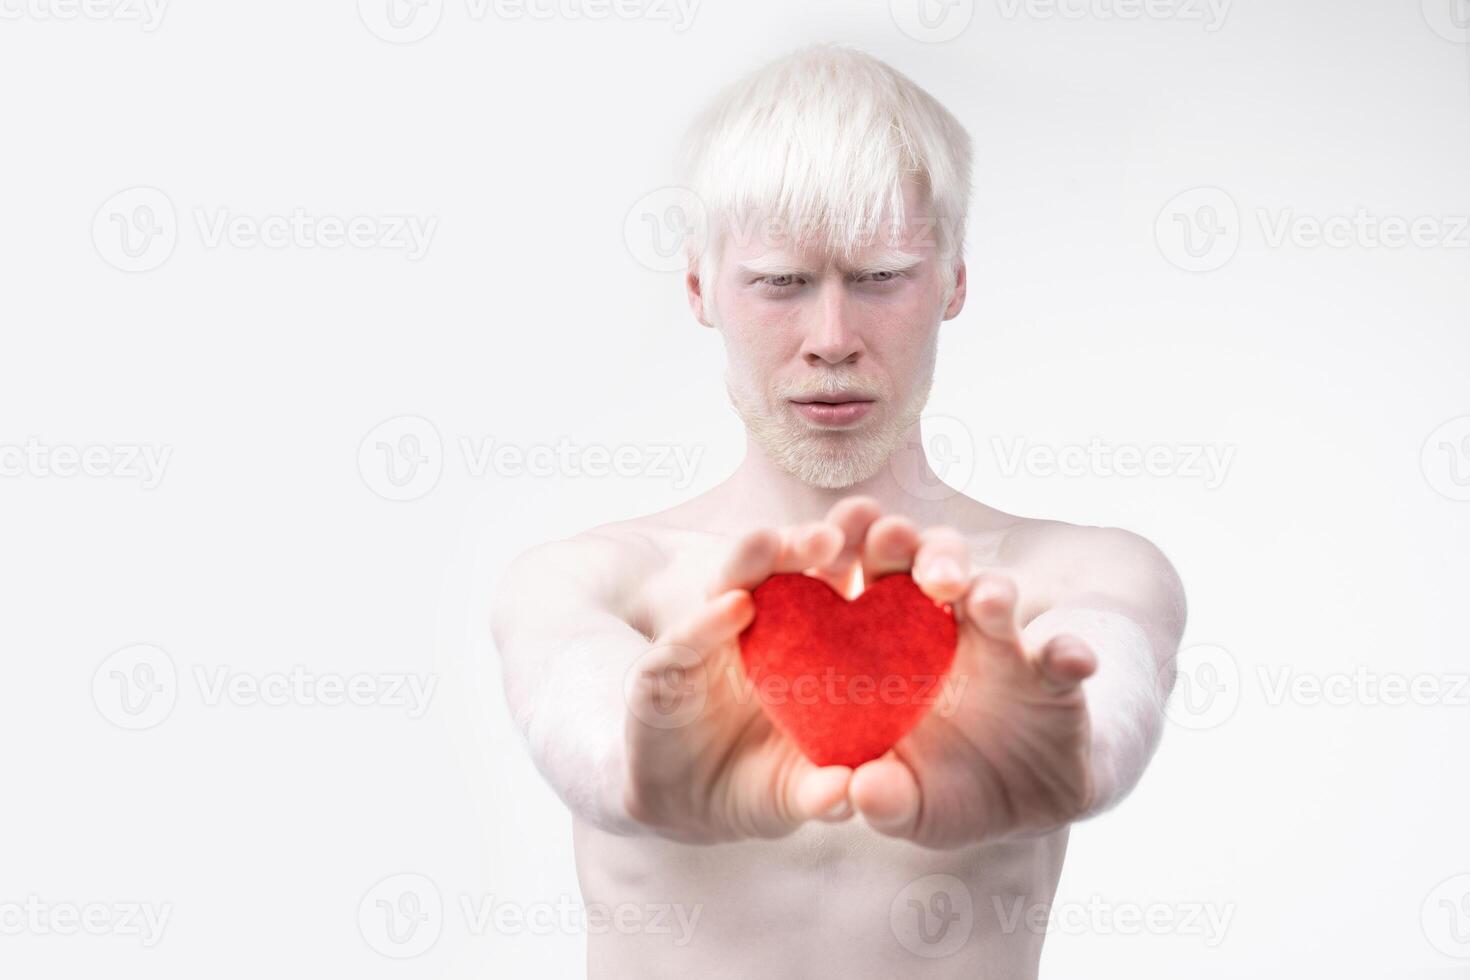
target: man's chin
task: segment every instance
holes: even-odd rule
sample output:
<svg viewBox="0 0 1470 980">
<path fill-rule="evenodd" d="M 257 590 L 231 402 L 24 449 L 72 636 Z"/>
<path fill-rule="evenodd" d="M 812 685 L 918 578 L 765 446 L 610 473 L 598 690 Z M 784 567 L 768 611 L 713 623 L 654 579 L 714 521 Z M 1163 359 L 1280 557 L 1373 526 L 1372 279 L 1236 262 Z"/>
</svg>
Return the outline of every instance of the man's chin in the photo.
<svg viewBox="0 0 1470 980">
<path fill-rule="evenodd" d="M 873 434 L 863 434 L 826 432 L 788 441 L 778 446 L 767 446 L 767 451 L 781 468 L 806 484 L 823 489 L 843 489 L 868 480 L 882 469 L 894 448 Z"/>
</svg>

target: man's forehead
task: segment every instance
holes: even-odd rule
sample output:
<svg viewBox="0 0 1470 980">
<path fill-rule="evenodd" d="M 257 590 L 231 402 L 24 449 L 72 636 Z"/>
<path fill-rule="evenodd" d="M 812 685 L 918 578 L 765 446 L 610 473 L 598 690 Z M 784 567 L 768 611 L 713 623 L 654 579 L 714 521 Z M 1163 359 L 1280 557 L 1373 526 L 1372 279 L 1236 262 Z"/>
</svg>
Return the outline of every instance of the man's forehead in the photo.
<svg viewBox="0 0 1470 980">
<path fill-rule="evenodd" d="M 781 247 L 758 249 L 732 255 L 736 265 L 744 272 L 759 275 L 775 275 L 817 270 L 832 267 L 843 272 L 882 269 L 897 272 L 905 271 L 919 265 L 924 259 L 923 250 L 907 245 L 880 245 L 859 249 L 847 255 L 831 248 L 787 248 Z"/>
</svg>

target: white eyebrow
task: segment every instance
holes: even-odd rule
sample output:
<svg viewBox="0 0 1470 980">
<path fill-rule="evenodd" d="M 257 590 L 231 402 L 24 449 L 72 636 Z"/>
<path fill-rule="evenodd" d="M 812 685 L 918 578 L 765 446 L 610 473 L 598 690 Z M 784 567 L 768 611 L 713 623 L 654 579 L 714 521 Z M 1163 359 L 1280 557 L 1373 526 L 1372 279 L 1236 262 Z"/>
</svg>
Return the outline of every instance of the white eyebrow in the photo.
<svg viewBox="0 0 1470 980">
<path fill-rule="evenodd" d="M 765 255 L 742 261 L 739 265 L 740 272 L 745 275 L 762 276 L 799 275 L 808 272 L 801 265 L 793 263 L 778 255 Z"/>
<path fill-rule="evenodd" d="M 881 271 L 904 272 L 918 265 L 922 260 L 922 255 L 902 250 L 890 249 L 878 253 L 853 266 L 850 271 Z"/>
<path fill-rule="evenodd" d="M 883 271 L 904 272 L 918 265 L 924 259 L 921 255 L 907 251 L 891 249 L 876 254 L 850 267 L 844 267 L 844 271 L 853 272 Z M 738 267 L 742 275 L 757 276 L 805 275 L 809 274 L 807 269 L 778 255 L 766 255 L 742 261 Z"/>
</svg>

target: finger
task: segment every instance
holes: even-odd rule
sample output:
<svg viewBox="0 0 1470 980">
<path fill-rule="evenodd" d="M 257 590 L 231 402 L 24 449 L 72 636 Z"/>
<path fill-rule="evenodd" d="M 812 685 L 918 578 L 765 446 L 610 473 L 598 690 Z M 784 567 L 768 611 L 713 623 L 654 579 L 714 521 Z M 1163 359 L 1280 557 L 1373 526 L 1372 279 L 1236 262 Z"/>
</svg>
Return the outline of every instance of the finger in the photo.
<svg viewBox="0 0 1470 980">
<path fill-rule="evenodd" d="M 1051 638 L 1033 658 L 1045 686 L 1054 693 L 1061 694 L 1069 693 L 1097 671 L 1098 663 L 1096 654 L 1085 640 L 1067 634 L 1060 634 Z"/>
<path fill-rule="evenodd" d="M 733 589 L 751 589 L 768 577 L 782 546 L 780 533 L 775 528 L 762 528 L 746 534 L 738 540 L 710 587 L 711 597 Z"/>
<path fill-rule="evenodd" d="M 885 575 L 907 571 L 911 568 L 919 546 L 919 533 L 913 522 L 899 515 L 888 515 L 875 520 L 868 530 L 863 547 L 862 567 L 864 582 L 870 583 Z"/>
<path fill-rule="evenodd" d="M 1019 647 L 1020 641 L 1017 613 L 1018 590 L 1013 580 L 999 573 L 983 572 L 975 577 L 963 603 L 964 621 L 971 624 L 987 637 L 1002 643 Z"/>
<path fill-rule="evenodd" d="M 811 567 L 829 562 L 842 547 L 841 530 L 826 522 L 818 521 L 780 530 L 767 528 L 750 532 L 738 540 L 711 588 L 711 596 L 733 589 L 752 589 L 771 575 L 781 572 L 799 572 Z"/>
<path fill-rule="evenodd" d="M 713 598 L 680 623 L 660 636 L 655 645 L 672 651 L 693 650 L 701 658 L 737 636 L 754 618 L 754 602 L 748 591 L 733 589 Z"/>
<path fill-rule="evenodd" d="M 938 602 L 953 603 L 964 595 L 969 584 L 971 559 L 967 542 L 957 530 L 949 527 L 931 527 L 921 533 L 919 547 L 915 557 L 913 577 L 923 591 Z"/>
<path fill-rule="evenodd" d="M 854 496 L 843 499 L 833 506 L 824 519 L 839 528 L 843 537 L 842 548 L 831 561 L 813 571 L 843 596 L 850 596 L 867 532 L 872 524 L 881 514 L 881 506 L 871 497 Z"/>
<path fill-rule="evenodd" d="M 875 831 L 891 837 L 912 838 L 917 826 L 920 798 L 919 788 L 913 773 L 908 766 L 891 755 L 860 765 L 853 773 L 849 789 L 849 795 L 855 808 Z"/>
<path fill-rule="evenodd" d="M 801 822 L 813 819 L 836 822 L 841 811 L 847 807 L 847 796 L 852 770 L 844 766 L 818 767 L 803 759 L 801 765 L 787 781 L 787 809 L 794 821 Z"/>
</svg>

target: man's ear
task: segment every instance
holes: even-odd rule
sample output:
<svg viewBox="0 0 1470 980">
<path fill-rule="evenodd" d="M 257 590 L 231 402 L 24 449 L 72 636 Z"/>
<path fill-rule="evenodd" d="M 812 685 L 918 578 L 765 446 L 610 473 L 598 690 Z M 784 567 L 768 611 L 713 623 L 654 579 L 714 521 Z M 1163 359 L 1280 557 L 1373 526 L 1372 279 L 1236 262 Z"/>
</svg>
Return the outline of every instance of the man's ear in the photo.
<svg viewBox="0 0 1470 980">
<path fill-rule="evenodd" d="M 705 298 L 698 272 L 698 262 L 691 261 L 686 276 L 686 287 L 689 303 L 692 311 L 697 320 L 704 326 L 709 327 L 714 326 L 706 308 Z"/>
<path fill-rule="evenodd" d="M 954 318 L 963 309 L 967 291 L 967 270 L 963 258 L 957 260 L 955 274 L 955 284 L 950 299 L 943 316 L 944 321 Z"/>
</svg>

